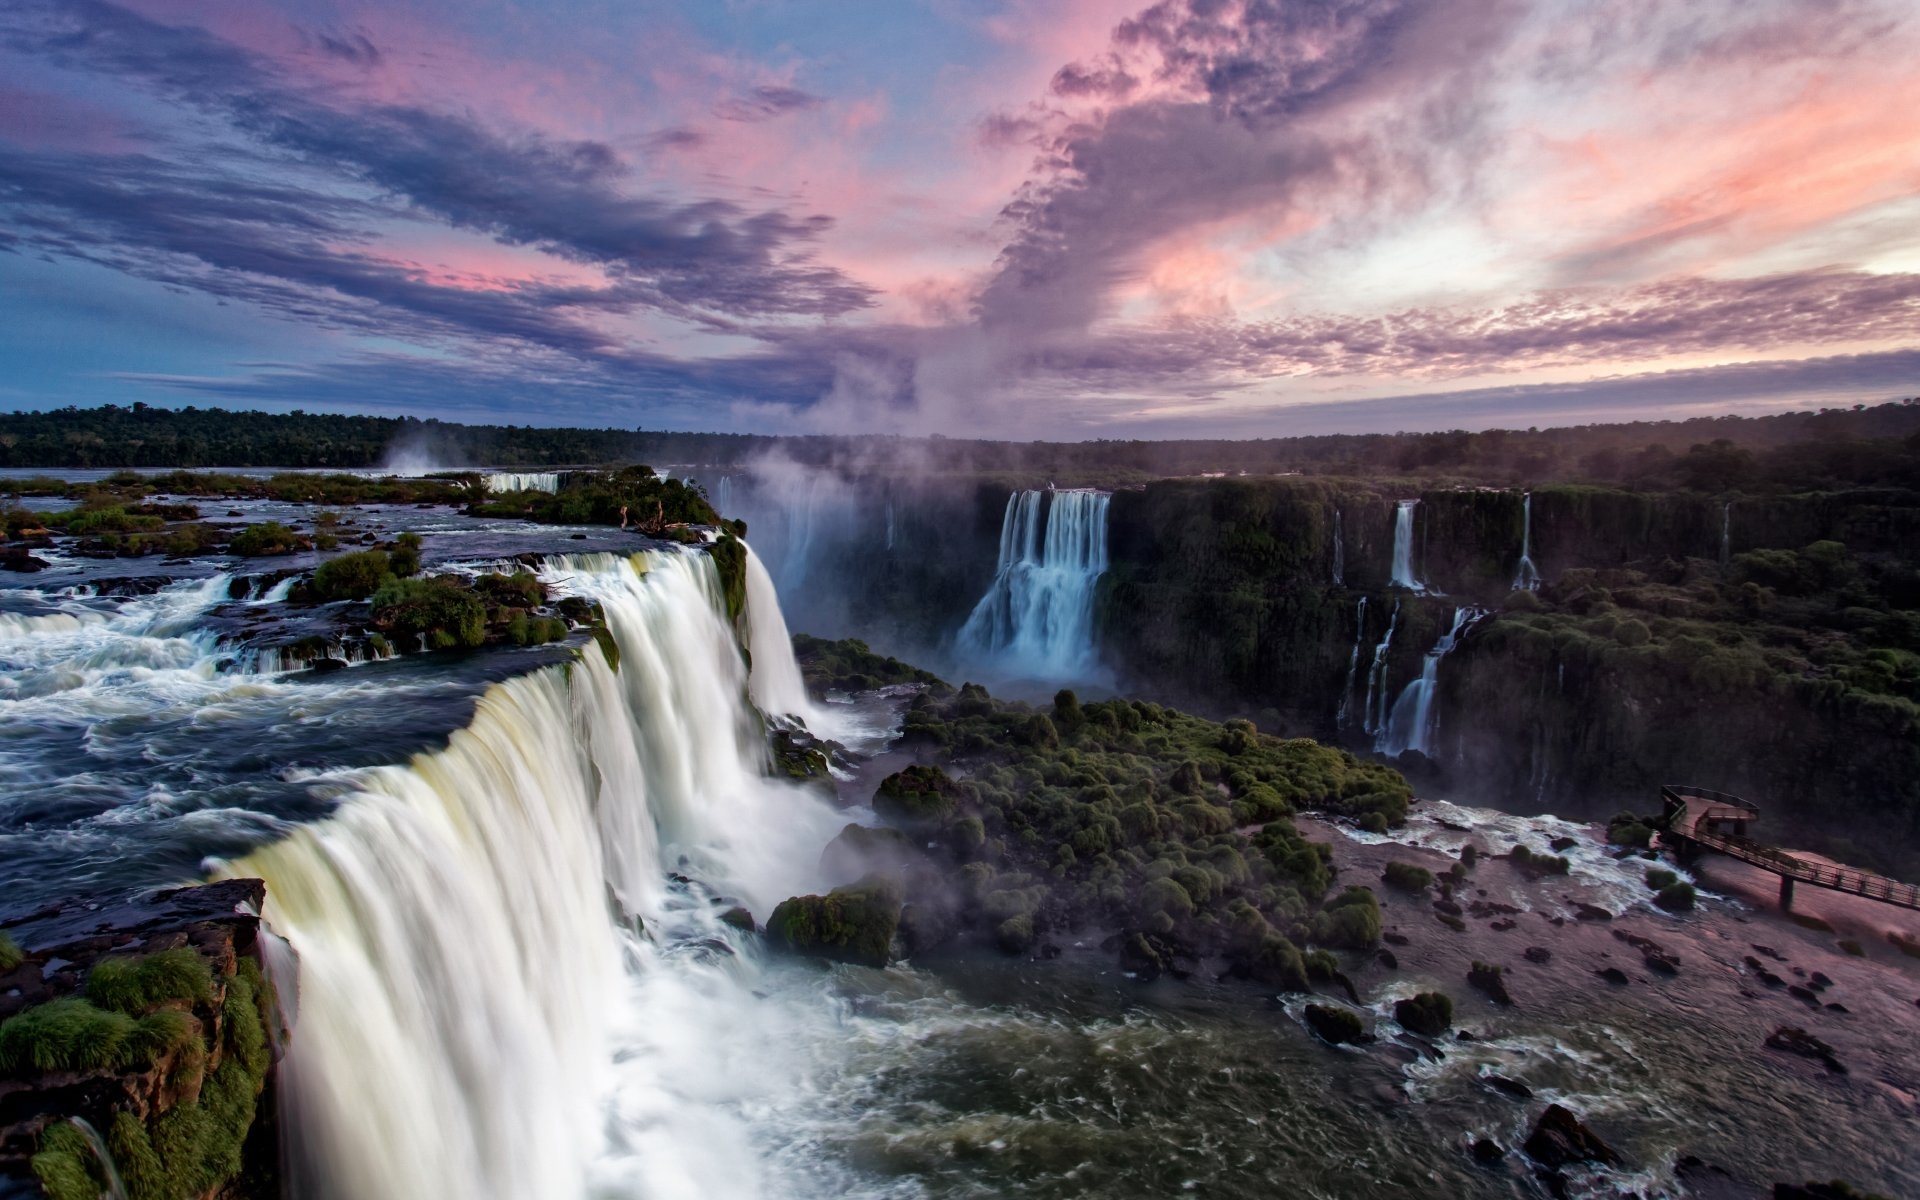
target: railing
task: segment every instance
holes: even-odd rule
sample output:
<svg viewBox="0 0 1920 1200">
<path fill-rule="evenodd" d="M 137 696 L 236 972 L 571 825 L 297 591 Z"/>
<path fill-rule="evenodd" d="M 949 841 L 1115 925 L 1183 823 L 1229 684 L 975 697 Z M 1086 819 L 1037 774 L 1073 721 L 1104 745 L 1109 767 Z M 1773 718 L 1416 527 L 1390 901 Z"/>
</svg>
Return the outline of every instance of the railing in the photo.
<svg viewBox="0 0 1920 1200">
<path fill-rule="evenodd" d="M 1759 807 L 1738 797 L 1708 789 L 1679 785 L 1664 785 L 1660 791 L 1675 817 L 1686 811 L 1688 798 L 1708 802 L 1691 823 L 1669 825 L 1675 835 L 1797 881 L 1920 910 L 1920 886 L 1906 884 L 1869 872 L 1811 862 L 1745 836 L 1704 831 L 1700 826 L 1712 821 L 1747 821 L 1758 817 Z"/>
<path fill-rule="evenodd" d="M 1662 785 L 1661 792 L 1663 797 L 1671 806 L 1684 807 L 1686 797 L 1693 797 L 1742 810 L 1749 819 L 1759 816 L 1758 806 L 1737 796 L 1691 785 Z"/>
</svg>

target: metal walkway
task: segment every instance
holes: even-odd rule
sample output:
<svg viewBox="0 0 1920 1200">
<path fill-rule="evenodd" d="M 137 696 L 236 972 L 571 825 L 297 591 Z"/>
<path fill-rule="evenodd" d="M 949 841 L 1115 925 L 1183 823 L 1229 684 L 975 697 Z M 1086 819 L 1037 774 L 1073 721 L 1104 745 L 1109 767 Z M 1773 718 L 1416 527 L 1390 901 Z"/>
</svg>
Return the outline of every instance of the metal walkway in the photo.
<svg viewBox="0 0 1920 1200">
<path fill-rule="evenodd" d="M 1664 785 L 1661 790 L 1668 826 L 1661 836 L 1664 845 L 1670 838 L 1681 851 L 1711 849 L 1781 876 L 1781 908 L 1790 908 L 1796 882 L 1856 895 L 1920 911 L 1920 888 L 1875 873 L 1809 861 L 1747 837 L 1748 825 L 1759 817 L 1758 807 L 1735 796 L 1688 785 Z"/>
</svg>

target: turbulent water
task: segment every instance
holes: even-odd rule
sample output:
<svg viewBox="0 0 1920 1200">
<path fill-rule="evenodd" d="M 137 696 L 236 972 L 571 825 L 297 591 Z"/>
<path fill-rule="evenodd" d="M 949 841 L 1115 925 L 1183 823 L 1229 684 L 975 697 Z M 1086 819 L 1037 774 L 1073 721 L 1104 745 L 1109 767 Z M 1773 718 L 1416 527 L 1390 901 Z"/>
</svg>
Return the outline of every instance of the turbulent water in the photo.
<svg viewBox="0 0 1920 1200">
<path fill-rule="evenodd" d="M 1097 671 L 1092 622 L 1094 588 L 1108 566 L 1107 519 L 1111 496 L 1103 492 L 1075 490 L 1028 490 L 1010 495 L 1003 521 L 995 578 L 958 634 L 957 645 L 963 657 L 1027 678 L 1065 682 L 1084 678 Z"/>
<path fill-rule="evenodd" d="M 1425 584 L 1419 579 L 1414 566 L 1414 537 L 1416 512 L 1419 500 L 1397 501 L 1391 567 L 1391 581 L 1394 586 L 1407 588 L 1418 593 L 1426 590 Z"/>
<path fill-rule="evenodd" d="M 560 474 L 551 472 L 495 472 L 483 476 L 487 490 L 498 492 L 537 491 L 552 493 L 559 490 Z"/>
<path fill-rule="evenodd" d="M 1394 702 L 1379 730 L 1375 745 L 1376 752 L 1393 757 L 1410 750 L 1434 756 L 1433 740 L 1437 718 L 1433 703 L 1437 691 L 1439 670 L 1443 660 L 1455 647 L 1473 621 L 1484 615 L 1483 611 L 1468 607 L 1456 608 L 1450 626 L 1423 659 L 1421 674 L 1409 683 Z"/>
</svg>

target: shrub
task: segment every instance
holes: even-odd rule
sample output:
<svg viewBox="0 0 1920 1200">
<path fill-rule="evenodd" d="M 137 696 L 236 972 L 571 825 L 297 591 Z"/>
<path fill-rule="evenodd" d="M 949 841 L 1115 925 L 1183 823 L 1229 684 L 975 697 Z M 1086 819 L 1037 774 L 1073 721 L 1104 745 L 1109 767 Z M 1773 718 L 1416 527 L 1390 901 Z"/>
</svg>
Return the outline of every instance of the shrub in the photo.
<svg viewBox="0 0 1920 1200">
<path fill-rule="evenodd" d="M 0 931 L 0 973 L 8 972 L 19 966 L 24 959 L 24 953 L 12 937 L 3 931 Z"/>
<path fill-rule="evenodd" d="M 1333 980 L 1339 973 L 1339 962 L 1332 952 L 1322 949 L 1316 949 L 1303 954 L 1303 963 L 1309 979 L 1316 982 L 1327 982 Z"/>
<path fill-rule="evenodd" d="M 1309 1004 L 1304 1011 L 1305 1022 L 1318 1036 L 1335 1045 L 1360 1041 L 1365 1034 L 1364 1024 L 1358 1016 L 1347 1009 Z"/>
<path fill-rule="evenodd" d="M 1363 949 L 1373 946 L 1379 939 L 1382 928 L 1382 921 L 1377 899 L 1371 891 L 1362 887 L 1349 887 L 1312 919 L 1311 930 L 1313 940 L 1321 945 L 1339 948 Z"/>
<path fill-rule="evenodd" d="M 1645 874 L 1645 881 L 1648 887 L 1657 892 L 1662 891 L 1679 881 L 1677 874 L 1669 870 L 1659 867 L 1647 867 Z"/>
<path fill-rule="evenodd" d="M 1570 869 L 1570 861 L 1566 858 L 1533 851 L 1523 844 L 1516 844 L 1508 856 L 1513 865 L 1530 875 L 1566 875 Z"/>
<path fill-rule="evenodd" d="M 1395 861 L 1387 864 L 1383 872 L 1382 878 L 1388 885 L 1410 892 L 1423 892 L 1433 885 L 1433 875 L 1428 869 L 1409 863 Z"/>
<path fill-rule="evenodd" d="M 328 601 L 364 599 L 374 594 L 391 574 L 390 557 L 385 551 L 376 549 L 345 554 L 321 564 L 314 574 L 312 584 L 314 592 L 319 599 Z"/>
<path fill-rule="evenodd" d="M 418 573 L 421 566 L 421 556 L 422 540 L 419 534 L 409 532 L 404 532 L 397 536 L 389 553 L 390 567 L 393 574 L 400 577 L 409 577 Z"/>
<path fill-rule="evenodd" d="M 291 554 L 304 547 L 305 539 L 294 530 L 278 522 L 263 522 L 247 526 L 234 535 L 229 545 L 229 553 L 242 557 L 258 557 Z"/>
<path fill-rule="evenodd" d="M 925 826 L 939 823 L 953 811 L 953 781 L 937 767 L 916 764 L 883 779 L 874 796 L 873 807 L 881 817 L 911 826 Z"/>
<path fill-rule="evenodd" d="M 480 646 L 485 640 L 485 607 L 481 600 L 457 578 L 446 576 L 422 578 L 395 578 L 387 580 L 373 595 L 373 616 L 375 624 L 403 638 L 425 637 L 430 649 Z"/>
<path fill-rule="evenodd" d="M 1021 954 L 1030 948 L 1035 938 L 1035 931 L 1032 917 L 1026 913 L 1007 918 L 996 927 L 996 941 L 1000 949 L 1007 954 Z"/>
</svg>

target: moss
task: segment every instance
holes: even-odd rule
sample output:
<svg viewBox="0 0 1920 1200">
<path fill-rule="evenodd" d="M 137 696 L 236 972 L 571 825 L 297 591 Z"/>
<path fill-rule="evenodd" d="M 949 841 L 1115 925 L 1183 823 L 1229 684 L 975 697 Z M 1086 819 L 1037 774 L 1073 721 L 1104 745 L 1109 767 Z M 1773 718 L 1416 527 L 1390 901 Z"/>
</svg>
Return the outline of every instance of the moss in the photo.
<svg viewBox="0 0 1920 1200">
<path fill-rule="evenodd" d="M 142 956 L 115 956 L 102 959 L 89 972 L 86 985 L 86 998 L 99 1007 L 138 1016 L 169 1002 L 207 1004 L 211 1000 L 212 972 L 206 960 L 191 949 L 179 948 Z"/>
<path fill-rule="evenodd" d="M 1313 941 L 1329 947 L 1360 949 L 1371 947 L 1378 942 L 1382 929 L 1382 921 L 1377 899 L 1370 890 L 1362 887 L 1349 887 L 1313 919 L 1311 928 Z"/>
<path fill-rule="evenodd" d="M 1658 867 L 1647 867 L 1645 874 L 1645 881 L 1648 887 L 1657 892 L 1662 891 L 1679 881 L 1677 874 L 1669 870 Z"/>
<path fill-rule="evenodd" d="M 893 882 L 870 876 L 855 885 L 835 889 L 825 896 L 811 895 L 791 898 L 778 904 L 767 921 L 767 934 L 775 945 L 791 952 L 874 967 L 884 967 L 891 959 L 891 944 L 898 926 L 902 902 L 901 890 Z"/>
<path fill-rule="evenodd" d="M 706 547 L 720 580 L 726 615 L 731 621 L 738 622 L 745 611 L 746 593 L 747 547 L 730 533 L 725 533 Z"/>
<path fill-rule="evenodd" d="M 1316 982 L 1331 982 L 1339 973 L 1339 962 L 1334 954 L 1324 949 L 1317 949 L 1305 953 L 1302 957 L 1304 966 L 1309 980 Z"/>
<path fill-rule="evenodd" d="M 1348 1009 L 1309 1004 L 1304 1011 L 1304 1021 L 1321 1038 L 1334 1045 L 1358 1042 L 1365 1036 L 1365 1026 L 1359 1017 Z"/>
<path fill-rule="evenodd" d="M 1840 939 L 1837 943 L 1838 948 L 1848 955 L 1856 957 L 1866 957 L 1864 946 L 1856 939 Z"/>
<path fill-rule="evenodd" d="M 1568 859 L 1531 850 L 1523 844 L 1516 844 L 1507 857 L 1515 867 L 1532 876 L 1553 875 L 1567 875 L 1572 865 Z"/>
<path fill-rule="evenodd" d="M 1655 898 L 1655 903 L 1662 909 L 1675 913 L 1689 911 L 1695 907 L 1696 899 L 1695 888 L 1688 882 L 1674 882 L 1660 889 Z"/>
<path fill-rule="evenodd" d="M 1382 879 L 1389 885 L 1402 890 L 1412 892 L 1423 892 L 1433 885 L 1433 875 L 1428 869 L 1409 863 L 1395 861 L 1387 864 L 1383 872 Z"/>
<path fill-rule="evenodd" d="M 24 954 L 21 948 L 13 938 L 4 931 L 0 931 L 0 973 L 10 972 L 24 962 Z"/>
<path fill-rule="evenodd" d="M 597 624 L 592 627 L 591 633 L 610 669 L 619 672 L 621 659 L 619 646 L 611 631 L 603 624 Z"/>
<path fill-rule="evenodd" d="M 1408 1031 L 1428 1037 L 1438 1037 L 1451 1027 L 1453 1007 L 1450 997 L 1440 992 L 1423 992 L 1412 997 L 1396 1001 L 1394 1009 L 1395 1020 Z"/>
<path fill-rule="evenodd" d="M 373 617 L 378 627 L 404 639 L 425 638 L 430 649 L 469 648 L 480 646 L 486 638 L 486 605 L 464 581 L 450 575 L 421 578 L 390 578 L 372 595 Z"/>
<path fill-rule="evenodd" d="M 231 554 L 242 557 L 259 557 L 291 554 L 299 550 L 310 548 L 310 542 L 302 535 L 281 523 L 269 521 L 246 526 L 233 536 L 228 548 Z"/>
<path fill-rule="evenodd" d="M 1035 926 L 1030 914 L 1019 914 L 1003 920 L 995 929 L 995 942 L 1003 952 L 1015 955 L 1025 953 L 1032 945 L 1035 939 Z"/>
<path fill-rule="evenodd" d="M 829 690 L 860 691 L 898 684 L 919 683 L 927 684 L 942 692 L 952 691 L 938 676 L 905 663 L 896 658 L 875 654 L 864 641 L 853 639 L 834 641 L 797 633 L 793 639 L 795 655 L 809 689 L 818 694 Z"/>
<path fill-rule="evenodd" d="M 924 827 L 938 824 L 954 811 L 954 782 L 937 767 L 916 765 L 910 766 L 883 779 L 873 799 L 874 810 L 884 818 L 907 826 Z"/>
</svg>

